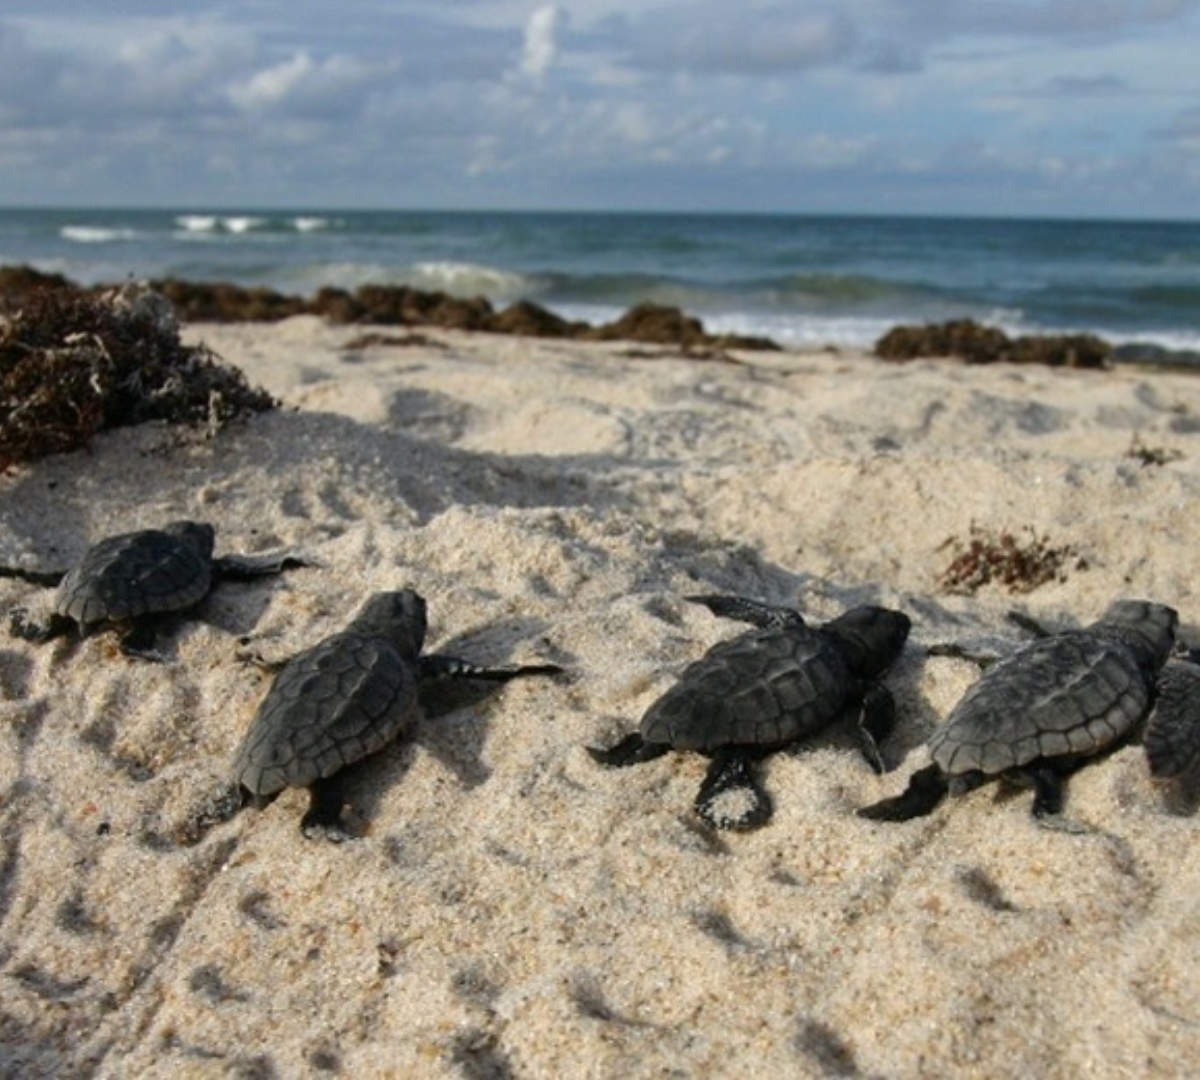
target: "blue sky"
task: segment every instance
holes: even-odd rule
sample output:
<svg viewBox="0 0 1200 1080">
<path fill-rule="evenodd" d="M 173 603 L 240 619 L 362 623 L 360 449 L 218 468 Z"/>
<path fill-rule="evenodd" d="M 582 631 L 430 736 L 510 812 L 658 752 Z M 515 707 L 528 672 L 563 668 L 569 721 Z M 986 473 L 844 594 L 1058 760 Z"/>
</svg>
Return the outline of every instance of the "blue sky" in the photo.
<svg viewBox="0 0 1200 1080">
<path fill-rule="evenodd" d="M 1200 0 L 836 0 L 560 0 L 232 0 L 165 5 L 155 0 L 6 0 L 0 12 L 0 205 L 330 206 L 335 207 L 942 212 L 1200 218 Z"/>
</svg>

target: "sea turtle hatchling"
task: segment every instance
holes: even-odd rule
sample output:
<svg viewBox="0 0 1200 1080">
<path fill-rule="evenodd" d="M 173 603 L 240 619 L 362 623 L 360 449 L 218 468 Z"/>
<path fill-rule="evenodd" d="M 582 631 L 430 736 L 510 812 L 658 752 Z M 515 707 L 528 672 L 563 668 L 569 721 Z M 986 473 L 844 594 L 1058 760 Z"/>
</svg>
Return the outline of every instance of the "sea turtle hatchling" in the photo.
<svg viewBox="0 0 1200 1080">
<path fill-rule="evenodd" d="M 215 531 L 211 524 L 178 520 L 159 529 L 148 529 L 106 537 L 88 549 L 79 563 L 67 572 L 35 572 L 3 567 L 2 574 L 21 577 L 39 584 L 58 586 L 48 620 L 38 623 L 25 608 L 14 609 L 9 622 L 12 633 L 27 640 L 41 642 L 77 629 L 85 636 L 109 625 L 121 629 L 120 648 L 124 654 L 147 659 L 161 659 L 154 649 L 157 616 L 184 611 L 200 602 L 220 578 L 243 579 L 278 573 L 307 563 L 288 553 L 214 556 Z"/>
<path fill-rule="evenodd" d="M 504 682 L 521 676 L 558 674 L 563 669 L 549 663 L 488 670 L 451 656 L 421 654 L 426 631 L 426 602 L 415 590 L 407 589 L 374 594 L 346 628 L 293 657 L 281 667 L 253 719 L 234 758 L 233 773 L 236 783 L 260 804 L 289 786 L 310 788 L 310 806 L 300 825 L 308 837 L 323 835 L 336 842 L 347 836 L 338 822 L 345 802 L 343 768 L 375 752 L 413 727 L 419 716 L 418 683 L 429 678 L 456 676 Z"/>
<path fill-rule="evenodd" d="M 608 749 L 588 747 L 590 755 L 605 766 L 625 766 L 648 761 L 674 749 L 700 752 L 713 758 L 695 801 L 697 814 L 712 828 L 746 830 L 766 823 L 773 807 L 756 774 L 756 762 L 770 753 L 821 731 L 842 716 L 857 711 L 857 732 L 863 754 L 876 772 L 884 770 L 877 744 L 891 726 L 895 710 L 890 692 L 877 679 L 901 653 L 911 624 L 902 612 L 874 606 L 857 607 L 819 627 L 809 627 L 797 611 L 733 596 L 688 596 L 687 600 L 707 606 L 714 614 L 750 623 L 756 628 L 716 645 L 682 672 L 677 682 L 647 710 L 637 731 Z"/>
<path fill-rule="evenodd" d="M 876 820 L 901 821 L 930 813 L 948 792 L 960 793 L 996 777 L 1034 786 L 1033 814 L 1040 819 L 1061 813 L 1065 777 L 1095 755 L 1115 747 L 1132 736 L 1154 702 L 1156 678 L 1172 650 L 1179 616 L 1171 607 L 1142 600 L 1123 600 L 1113 603 L 1096 624 L 1047 636 L 1028 644 L 986 669 L 928 741 L 933 763 L 913 773 L 905 792 L 858 810 L 859 815 Z"/>
</svg>

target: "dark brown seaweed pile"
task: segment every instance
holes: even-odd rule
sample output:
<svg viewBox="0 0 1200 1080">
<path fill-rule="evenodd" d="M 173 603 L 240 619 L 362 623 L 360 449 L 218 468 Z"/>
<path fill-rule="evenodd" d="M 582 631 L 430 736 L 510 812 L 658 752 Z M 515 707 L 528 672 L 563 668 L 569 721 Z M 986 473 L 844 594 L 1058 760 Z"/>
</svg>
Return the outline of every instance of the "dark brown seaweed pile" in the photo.
<svg viewBox="0 0 1200 1080">
<path fill-rule="evenodd" d="M 971 523 L 969 536 L 965 542 L 956 537 L 949 538 L 941 547 L 954 549 L 952 560 L 939 577 L 939 586 L 948 592 L 970 594 L 989 584 L 998 584 L 1013 593 L 1027 593 L 1046 583 L 1065 580 L 1068 569 L 1086 570 L 1086 562 L 1068 545 L 1050 545 L 1049 539 L 1026 527 L 1027 538 L 1023 540 L 1007 530 L 993 531 Z"/>
<path fill-rule="evenodd" d="M 903 325 L 893 327 L 876 342 L 874 349 L 876 355 L 886 360 L 903 361 L 921 358 L 955 357 L 972 364 L 1001 362 L 1083 368 L 1106 368 L 1113 360 L 1113 348 L 1102 339 L 1090 334 L 1030 335 L 1012 338 L 997 328 L 983 326 L 971 320 L 953 320 L 945 323 L 915 326 Z"/>
<path fill-rule="evenodd" d="M 0 470 L 50 454 L 84 447 L 98 431 L 153 420 L 205 425 L 215 430 L 235 418 L 275 407 L 278 403 L 261 389 L 250 388 L 241 370 L 224 363 L 207 348 L 182 345 L 172 304 L 153 291 L 132 286 L 102 292 L 79 289 L 53 279 L 6 293 L 0 323 Z"/>
</svg>

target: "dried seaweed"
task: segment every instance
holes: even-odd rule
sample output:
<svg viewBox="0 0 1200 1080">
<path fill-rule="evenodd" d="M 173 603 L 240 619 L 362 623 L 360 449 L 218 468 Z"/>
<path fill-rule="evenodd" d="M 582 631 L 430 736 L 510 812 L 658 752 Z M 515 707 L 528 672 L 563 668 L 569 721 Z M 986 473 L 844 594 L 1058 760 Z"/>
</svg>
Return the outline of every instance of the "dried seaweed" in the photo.
<svg viewBox="0 0 1200 1080">
<path fill-rule="evenodd" d="M 972 522 L 969 535 L 965 542 L 956 537 L 948 538 L 938 550 L 951 548 L 954 553 L 951 562 L 939 577 L 939 587 L 952 593 L 972 594 L 988 584 L 998 584 L 1013 593 L 1027 593 L 1049 582 L 1066 580 L 1068 569 L 1085 570 L 1087 563 L 1070 545 L 1052 545 L 1048 537 L 1039 536 L 1031 526 L 1022 528 L 1023 540 L 1009 530 L 995 531 L 983 528 Z"/>
<path fill-rule="evenodd" d="M 131 285 L 101 293 L 70 287 L 32 288 L 0 323 L 0 470 L 50 454 L 83 448 L 99 431 L 154 420 L 204 425 L 214 432 L 235 418 L 277 407 L 277 402 L 263 390 L 250 387 L 243 373 L 204 347 L 182 345 L 173 308 L 160 294 Z"/>
</svg>

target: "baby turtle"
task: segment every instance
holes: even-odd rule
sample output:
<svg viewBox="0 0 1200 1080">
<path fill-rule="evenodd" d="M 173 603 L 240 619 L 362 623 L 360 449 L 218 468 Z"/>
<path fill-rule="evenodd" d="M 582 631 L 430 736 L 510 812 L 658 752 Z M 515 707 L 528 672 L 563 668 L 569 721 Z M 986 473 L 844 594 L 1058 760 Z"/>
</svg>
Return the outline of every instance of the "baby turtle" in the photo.
<svg viewBox="0 0 1200 1080">
<path fill-rule="evenodd" d="M 1158 694 L 1154 709 L 1147 723 L 1143 744 L 1151 776 L 1156 780 L 1176 780 L 1200 774 L 1200 665 L 1193 661 L 1173 658 L 1163 667 L 1158 679 Z"/>
<path fill-rule="evenodd" d="M 857 733 L 864 756 L 877 772 L 884 769 L 877 745 L 892 724 L 894 709 L 891 693 L 876 679 L 900 654 L 912 624 L 904 613 L 874 606 L 857 607 L 818 628 L 809 627 L 798 612 L 736 596 L 690 596 L 687 600 L 707 606 L 714 614 L 750 623 L 757 628 L 715 646 L 684 670 L 675 684 L 647 710 L 637 731 L 608 749 L 588 747 L 593 758 L 604 765 L 621 767 L 647 761 L 673 750 L 697 751 L 713 758 L 695 801 L 696 813 L 712 828 L 746 830 L 764 824 L 772 814 L 772 802 L 757 778 L 756 762 L 772 752 L 815 734 L 857 708 Z"/>
<path fill-rule="evenodd" d="M 121 629 L 120 650 L 127 655 L 152 660 L 162 659 L 154 650 L 156 616 L 183 611 L 199 603 L 221 578 L 244 579 L 276 573 L 305 564 L 300 558 L 287 554 L 213 556 L 215 533 L 211 524 L 180 520 L 158 529 L 148 529 L 108 537 L 90 548 L 76 567 L 64 573 L 24 571 L 8 568 L 3 572 L 45 585 L 59 585 L 47 623 L 34 622 L 24 608 L 12 611 L 10 626 L 12 634 L 38 643 L 77 629 L 85 636 L 111 624 Z"/>
<path fill-rule="evenodd" d="M 1035 641 L 986 669 L 927 743 L 934 763 L 914 773 L 904 793 L 860 809 L 858 814 L 875 820 L 902 821 L 930 813 L 948 792 L 960 793 L 996 777 L 1034 786 L 1033 814 L 1039 818 L 1061 813 L 1065 777 L 1095 755 L 1117 746 L 1132 735 L 1154 700 L 1156 678 L 1171 652 L 1179 616 L 1171 607 L 1139 599 L 1113 602 L 1099 621 L 1086 628 L 1053 634 Z"/>
<path fill-rule="evenodd" d="M 560 673 L 556 665 L 530 665 L 496 669 L 480 668 L 456 657 L 421 654 L 426 631 L 426 602 L 416 591 L 406 589 L 374 594 L 345 629 L 293 657 L 280 670 L 249 727 L 234 760 L 233 774 L 241 789 L 261 802 L 290 786 L 310 788 L 310 807 L 300 823 L 305 835 L 338 841 L 346 837 L 338 822 L 345 802 L 343 768 L 377 751 L 413 727 L 420 714 L 418 691 L 420 681 L 448 675 L 503 682 L 519 677 Z"/>
</svg>

